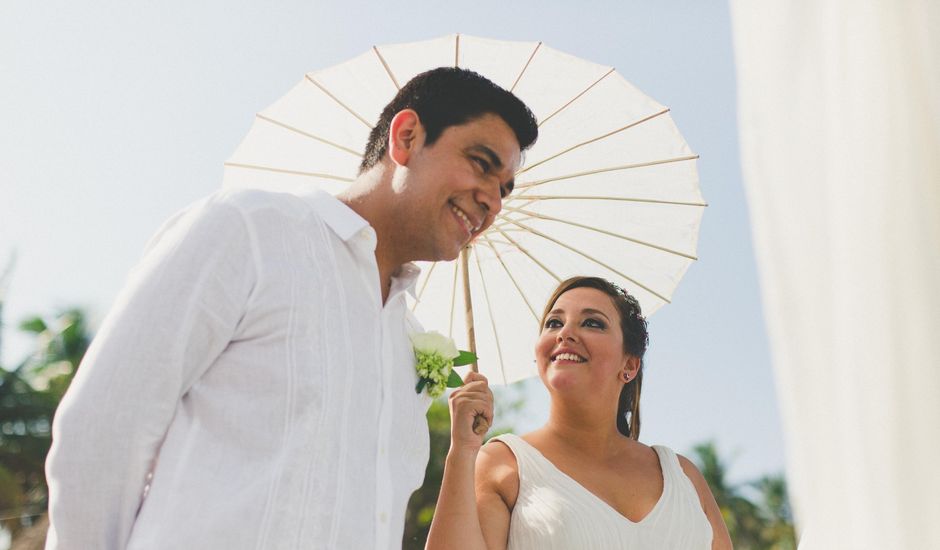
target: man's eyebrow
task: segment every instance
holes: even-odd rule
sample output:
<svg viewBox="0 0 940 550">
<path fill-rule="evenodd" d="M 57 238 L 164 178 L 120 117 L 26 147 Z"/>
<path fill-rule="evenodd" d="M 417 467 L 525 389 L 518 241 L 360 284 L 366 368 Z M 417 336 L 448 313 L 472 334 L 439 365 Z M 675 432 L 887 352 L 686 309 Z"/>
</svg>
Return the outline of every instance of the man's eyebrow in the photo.
<svg viewBox="0 0 940 550">
<path fill-rule="evenodd" d="M 472 151 L 485 155 L 496 170 L 502 169 L 504 165 L 498 154 L 489 147 L 483 144 L 476 144 L 468 148 Z M 506 196 L 513 191 L 515 183 L 513 177 L 508 180 L 505 185 L 506 189 Z"/>
<path fill-rule="evenodd" d="M 470 147 L 471 150 L 484 154 L 488 159 L 495 169 L 502 169 L 504 165 L 498 154 L 489 147 L 482 144 L 477 144 Z"/>
</svg>

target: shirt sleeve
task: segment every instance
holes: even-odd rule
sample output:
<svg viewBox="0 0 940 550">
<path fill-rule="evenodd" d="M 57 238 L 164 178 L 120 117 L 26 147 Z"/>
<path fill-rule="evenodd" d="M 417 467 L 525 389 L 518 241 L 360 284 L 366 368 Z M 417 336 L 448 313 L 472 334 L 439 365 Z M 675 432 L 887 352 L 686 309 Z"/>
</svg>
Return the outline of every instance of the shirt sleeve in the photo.
<svg viewBox="0 0 940 550">
<path fill-rule="evenodd" d="M 169 220 L 153 239 L 98 332 L 56 414 L 52 428 L 53 442 L 47 462 L 50 523 L 46 549 L 124 549 L 141 503 L 145 482 L 181 398 L 227 346 L 244 314 L 258 276 L 258 256 L 251 226 L 242 210 L 223 194 L 207 198 Z"/>
</svg>

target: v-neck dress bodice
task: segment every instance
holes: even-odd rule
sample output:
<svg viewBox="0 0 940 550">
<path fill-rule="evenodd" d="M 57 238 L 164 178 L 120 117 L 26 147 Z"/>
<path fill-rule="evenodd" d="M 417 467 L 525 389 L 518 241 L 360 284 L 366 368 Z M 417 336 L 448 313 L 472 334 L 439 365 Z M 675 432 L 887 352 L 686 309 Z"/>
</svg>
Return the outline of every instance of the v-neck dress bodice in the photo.
<svg viewBox="0 0 940 550">
<path fill-rule="evenodd" d="M 652 446 L 658 456 L 663 474 L 663 492 L 658 502 L 642 520 L 633 522 L 560 470 L 535 448 L 515 434 L 505 434 L 492 439 L 505 443 L 515 455 L 518 467 L 519 491 L 511 517 L 507 550 L 550 550 L 639 549 L 662 550 L 710 550 L 712 541 L 712 528 L 703 511 L 695 488 L 682 469 L 675 453 L 667 447 Z"/>
</svg>

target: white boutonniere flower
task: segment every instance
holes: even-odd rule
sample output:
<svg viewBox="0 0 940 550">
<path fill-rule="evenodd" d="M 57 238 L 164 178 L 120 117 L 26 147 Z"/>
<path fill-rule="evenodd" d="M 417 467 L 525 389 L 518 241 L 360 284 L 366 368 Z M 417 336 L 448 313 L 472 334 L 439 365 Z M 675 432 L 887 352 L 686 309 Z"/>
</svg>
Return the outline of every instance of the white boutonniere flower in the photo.
<svg viewBox="0 0 940 550">
<path fill-rule="evenodd" d="M 460 387 L 463 383 L 461 377 L 453 370 L 454 366 L 466 365 L 476 361 L 476 356 L 469 352 L 457 350 L 453 340 L 435 331 L 410 335 L 416 359 L 416 369 L 419 380 L 416 386 L 416 394 L 425 389 L 430 397 L 435 398 L 441 395 L 447 387 Z"/>
</svg>

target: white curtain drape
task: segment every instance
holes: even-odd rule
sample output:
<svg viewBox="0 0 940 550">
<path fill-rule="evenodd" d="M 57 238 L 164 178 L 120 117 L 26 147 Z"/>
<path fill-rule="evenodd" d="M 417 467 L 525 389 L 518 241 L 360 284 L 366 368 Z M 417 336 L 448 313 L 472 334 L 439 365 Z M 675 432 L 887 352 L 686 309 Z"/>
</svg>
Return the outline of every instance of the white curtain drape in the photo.
<svg viewBox="0 0 940 550">
<path fill-rule="evenodd" d="M 929 0 L 801 0 L 783 1 L 731 0 L 738 79 L 741 154 L 787 447 L 788 478 L 798 526 L 804 533 L 801 549 L 940 549 L 940 57 L 940 3 Z"/>
</svg>

